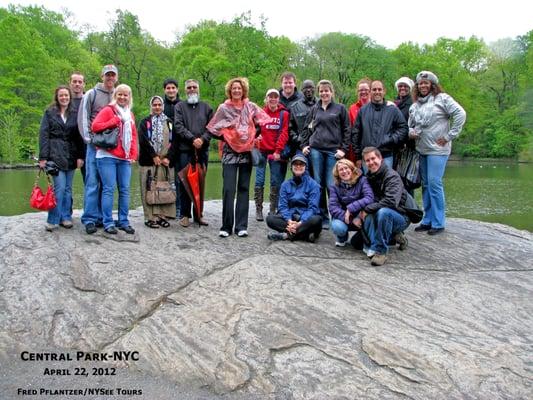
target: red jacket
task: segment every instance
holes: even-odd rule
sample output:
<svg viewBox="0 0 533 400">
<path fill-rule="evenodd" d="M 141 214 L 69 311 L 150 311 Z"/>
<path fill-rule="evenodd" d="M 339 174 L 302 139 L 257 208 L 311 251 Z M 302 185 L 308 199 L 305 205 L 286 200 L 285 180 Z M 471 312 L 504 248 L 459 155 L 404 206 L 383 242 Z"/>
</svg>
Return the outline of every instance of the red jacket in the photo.
<svg viewBox="0 0 533 400">
<path fill-rule="evenodd" d="M 360 99 L 358 101 L 350 106 L 349 111 L 349 117 L 351 126 L 353 126 L 357 117 L 357 115 L 361 107 L 365 105 L 366 103 L 363 104 Z"/>
<path fill-rule="evenodd" d="M 271 121 L 261 124 L 261 139 L 259 142 L 259 150 L 263 152 L 272 153 L 276 152 L 276 153 L 280 154 L 287 143 L 288 139 L 288 131 L 290 115 L 283 105 L 280 103 L 275 111 L 271 111 L 267 104 L 263 109 L 271 118 Z M 283 110 L 283 120 L 281 130 L 279 133 L 280 123 L 280 114 Z"/>
<path fill-rule="evenodd" d="M 119 140 L 118 145 L 115 149 L 107 150 L 106 151 L 116 157 L 122 159 L 137 160 L 138 156 L 138 144 L 137 131 L 133 113 L 131 113 L 132 123 L 132 136 L 129 157 L 126 157 L 125 151 L 122 146 L 122 138 L 123 124 L 113 105 L 107 105 L 99 112 L 92 123 L 91 128 L 91 132 L 100 132 L 107 129 L 119 127 Z"/>
</svg>

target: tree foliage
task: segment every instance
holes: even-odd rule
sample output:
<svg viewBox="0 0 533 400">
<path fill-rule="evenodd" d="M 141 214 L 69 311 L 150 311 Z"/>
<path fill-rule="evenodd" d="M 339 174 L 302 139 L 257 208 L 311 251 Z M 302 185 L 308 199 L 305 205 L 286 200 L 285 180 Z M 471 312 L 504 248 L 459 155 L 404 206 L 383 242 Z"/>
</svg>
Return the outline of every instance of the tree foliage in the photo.
<svg viewBox="0 0 533 400">
<path fill-rule="evenodd" d="M 69 26 L 69 12 L 56 13 L 41 7 L 10 6 L 0 9 L 0 156 L 1 161 L 15 162 L 36 152 L 40 119 L 58 84 L 66 84 L 72 71 L 79 70 L 85 75 L 87 90 L 99 81 L 102 64 L 115 63 L 119 69 L 119 80 L 132 86 L 136 114 L 140 117 L 148 113 L 148 98 L 162 92 L 162 82 L 167 77 L 175 77 L 180 83 L 191 77 L 200 81 L 202 98 L 214 107 L 224 100 L 224 84 L 233 76 L 245 76 L 250 80 L 250 98 L 261 105 L 267 88 L 279 87 L 279 77 L 283 71 L 294 71 L 301 81 L 305 79 L 330 79 L 335 87 L 336 100 L 347 105 L 355 101 L 355 82 L 364 77 L 385 81 L 389 100 L 395 96 L 394 83 L 400 76 L 415 77 L 420 70 L 431 70 L 437 74 L 445 91 L 454 97 L 467 110 L 467 124 L 454 145 L 454 151 L 459 154 L 477 157 L 518 157 L 533 158 L 533 36 L 533 30 L 516 38 L 505 38 L 488 45 L 476 37 L 455 39 L 440 38 L 433 44 L 404 43 L 392 50 L 387 49 L 365 36 L 338 32 L 328 33 L 296 43 L 285 37 L 273 37 L 266 31 L 264 18 L 254 25 L 250 11 L 227 22 L 203 21 L 187 28 L 172 44 L 160 43 L 141 27 L 137 16 L 125 10 L 116 10 L 107 30 L 102 32 Z"/>
</svg>

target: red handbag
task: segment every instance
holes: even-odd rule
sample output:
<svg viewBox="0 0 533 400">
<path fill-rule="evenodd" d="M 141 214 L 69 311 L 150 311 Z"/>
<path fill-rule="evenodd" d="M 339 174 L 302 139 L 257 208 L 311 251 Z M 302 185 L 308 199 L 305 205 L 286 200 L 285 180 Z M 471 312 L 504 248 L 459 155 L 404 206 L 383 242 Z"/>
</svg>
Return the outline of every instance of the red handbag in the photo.
<svg viewBox="0 0 533 400">
<path fill-rule="evenodd" d="M 30 200 L 30 205 L 31 207 L 39 210 L 46 211 L 50 210 L 56 207 L 56 199 L 54 190 L 52 182 L 50 177 L 48 174 L 46 175 L 48 183 L 47 191 L 44 195 L 39 185 L 39 180 L 42 170 L 40 169 L 36 177 L 33 189 L 31 193 Z"/>
</svg>

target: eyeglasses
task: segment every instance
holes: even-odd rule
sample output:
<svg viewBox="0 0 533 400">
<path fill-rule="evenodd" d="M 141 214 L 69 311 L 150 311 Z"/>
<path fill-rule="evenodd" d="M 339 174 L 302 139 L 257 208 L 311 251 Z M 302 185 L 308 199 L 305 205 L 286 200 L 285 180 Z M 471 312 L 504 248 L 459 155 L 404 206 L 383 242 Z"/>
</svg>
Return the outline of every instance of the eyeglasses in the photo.
<svg viewBox="0 0 533 400">
<path fill-rule="evenodd" d="M 186 89 L 189 90 L 196 89 L 199 87 L 197 86 L 187 86 Z"/>
</svg>

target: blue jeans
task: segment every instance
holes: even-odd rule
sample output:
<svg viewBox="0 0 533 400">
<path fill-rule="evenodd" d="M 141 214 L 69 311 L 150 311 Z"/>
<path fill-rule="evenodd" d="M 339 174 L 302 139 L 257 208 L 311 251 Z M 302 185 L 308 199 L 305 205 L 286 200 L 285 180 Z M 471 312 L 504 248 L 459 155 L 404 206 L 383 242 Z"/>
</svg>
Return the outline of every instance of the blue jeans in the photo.
<svg viewBox="0 0 533 400">
<path fill-rule="evenodd" d="M 47 223 L 56 225 L 64 221 L 72 221 L 72 215 L 71 207 L 72 201 L 72 183 L 75 170 L 68 170 L 66 171 L 60 170 L 58 175 L 53 177 L 55 195 L 57 204 L 55 208 L 52 209 L 48 212 Z"/>
<path fill-rule="evenodd" d="M 393 164 L 394 158 L 391 154 L 391 156 L 385 157 L 383 157 L 383 162 L 391 169 L 393 169 Z M 363 174 L 366 175 L 368 171 L 368 169 L 365 162 L 363 160 L 362 165 Z"/>
<path fill-rule="evenodd" d="M 105 230 L 115 225 L 112 214 L 115 188 L 118 186 L 119 197 L 118 200 L 118 227 L 124 227 L 129 226 L 128 216 L 129 208 L 129 193 L 131 173 L 131 163 L 127 160 L 116 159 L 111 157 L 97 158 L 98 171 L 102 180 L 102 206 L 103 222 Z"/>
<path fill-rule="evenodd" d="M 331 224 L 331 228 L 333 232 L 336 236 L 337 241 L 340 242 L 346 242 L 348 239 L 348 232 L 356 229 L 352 224 L 348 225 L 343 221 L 338 219 L 332 219 Z"/>
<path fill-rule="evenodd" d="M 387 254 L 388 250 L 388 244 L 393 237 L 398 233 L 402 232 L 409 226 L 409 222 L 407 218 L 396 211 L 389 208 L 380 208 L 377 212 L 366 216 L 364 222 L 364 229 L 370 241 L 370 249 L 379 254 Z"/>
<path fill-rule="evenodd" d="M 267 160 L 270 170 L 270 187 L 280 187 L 284 179 L 284 173 L 282 176 L 282 164 L 286 164 L 286 162 L 280 161 L 268 160 L 268 153 L 261 152 L 262 157 Z M 255 187 L 259 187 L 263 188 L 265 183 L 266 163 L 265 163 L 260 167 L 256 167 Z"/>
<path fill-rule="evenodd" d="M 310 157 L 313 170 L 313 178 L 321 187 L 321 202 L 320 206 L 321 214 L 323 218 L 323 222 L 327 222 L 329 220 L 327 206 L 327 202 L 325 202 L 325 194 L 329 186 L 333 185 L 333 169 L 337 161 L 335 157 L 335 152 L 318 150 L 311 148 Z"/>
<path fill-rule="evenodd" d="M 91 144 L 87 144 L 86 158 L 85 163 L 85 174 L 84 201 L 84 210 L 80 221 L 85 225 L 91 223 L 95 224 L 102 221 L 101 200 L 101 182 L 97 167 L 96 156 L 96 150 L 95 146 Z"/>
<path fill-rule="evenodd" d="M 442 180 L 448 158 L 448 155 L 420 155 L 420 168 L 422 188 L 422 196 L 424 211 L 424 216 L 421 223 L 425 225 L 429 225 L 433 228 L 445 228 L 445 198 Z"/>
</svg>

